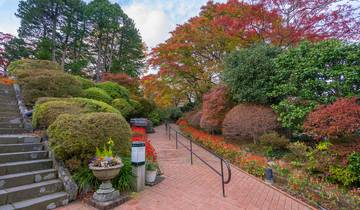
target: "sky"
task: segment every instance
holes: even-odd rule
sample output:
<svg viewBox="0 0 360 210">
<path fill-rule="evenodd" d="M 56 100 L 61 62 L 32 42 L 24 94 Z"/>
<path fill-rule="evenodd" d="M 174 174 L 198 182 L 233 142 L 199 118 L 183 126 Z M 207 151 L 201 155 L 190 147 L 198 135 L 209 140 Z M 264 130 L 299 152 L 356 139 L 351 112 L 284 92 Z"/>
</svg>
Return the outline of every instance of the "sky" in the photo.
<svg viewBox="0 0 360 210">
<path fill-rule="evenodd" d="M 110 0 L 110 1 L 119 3 L 127 15 L 134 20 L 137 28 L 138 28 L 143 39 L 149 48 L 152 48 L 161 43 L 171 36 L 168 33 L 175 29 L 176 25 L 184 23 L 190 18 L 198 14 L 202 5 L 205 5 L 208 0 Z M 17 29 L 20 24 L 20 20 L 14 15 L 16 11 L 19 0 L 0 0 L 0 32 L 9 33 L 15 35 L 17 34 Z M 224 2 L 227 0 L 215 0 L 215 2 Z"/>
</svg>

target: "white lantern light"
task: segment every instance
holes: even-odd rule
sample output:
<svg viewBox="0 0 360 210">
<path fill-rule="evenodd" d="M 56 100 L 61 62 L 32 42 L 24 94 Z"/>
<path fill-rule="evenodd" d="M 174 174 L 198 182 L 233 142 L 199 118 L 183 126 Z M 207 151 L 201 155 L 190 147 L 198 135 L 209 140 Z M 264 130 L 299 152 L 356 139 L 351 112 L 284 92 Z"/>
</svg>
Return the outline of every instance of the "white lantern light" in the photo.
<svg viewBox="0 0 360 210">
<path fill-rule="evenodd" d="M 132 147 L 131 158 L 132 164 L 137 166 L 145 164 L 145 143 L 140 141 L 135 141 L 137 142 L 132 142 Z"/>
</svg>

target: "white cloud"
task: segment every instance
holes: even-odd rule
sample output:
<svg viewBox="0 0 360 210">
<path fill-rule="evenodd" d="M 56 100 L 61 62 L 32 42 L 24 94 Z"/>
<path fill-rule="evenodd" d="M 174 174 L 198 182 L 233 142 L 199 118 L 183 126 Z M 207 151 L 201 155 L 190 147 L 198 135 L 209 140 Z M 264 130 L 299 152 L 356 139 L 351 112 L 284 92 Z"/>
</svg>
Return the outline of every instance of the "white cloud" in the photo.
<svg viewBox="0 0 360 210">
<path fill-rule="evenodd" d="M 125 12 L 129 17 L 133 19 L 135 23 L 137 28 L 139 29 L 140 33 L 148 47 L 154 47 L 165 40 L 169 37 L 169 31 L 173 30 L 174 25 L 170 19 L 166 14 L 161 8 L 152 8 L 145 4 L 141 3 L 134 3 L 123 8 Z"/>
</svg>

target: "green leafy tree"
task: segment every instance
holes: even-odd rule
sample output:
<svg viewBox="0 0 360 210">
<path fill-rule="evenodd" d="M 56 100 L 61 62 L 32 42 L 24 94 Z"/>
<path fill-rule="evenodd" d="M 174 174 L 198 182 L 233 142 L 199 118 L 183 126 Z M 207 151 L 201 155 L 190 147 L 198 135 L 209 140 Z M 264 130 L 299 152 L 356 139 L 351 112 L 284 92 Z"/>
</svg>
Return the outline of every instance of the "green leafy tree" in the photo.
<svg viewBox="0 0 360 210">
<path fill-rule="evenodd" d="M 238 102 L 254 102 L 264 104 L 268 104 L 274 101 L 274 98 L 267 95 L 272 89 L 271 77 L 275 75 L 274 59 L 281 51 L 279 48 L 264 44 L 256 44 L 249 48 L 245 48 L 232 52 L 225 61 L 225 69 L 223 73 L 223 78 L 231 90 L 233 98 Z"/>
<path fill-rule="evenodd" d="M 32 49 L 23 39 L 15 37 L 8 42 L 3 44 L 4 52 L 0 54 L 6 59 L 8 64 L 12 62 L 13 61 L 25 58 L 28 58 L 32 53 Z"/>
<path fill-rule="evenodd" d="M 317 104 L 326 104 L 332 102 L 338 97 L 343 97 L 356 95 L 359 96 L 360 92 L 360 44 L 350 44 L 335 40 L 327 40 L 316 43 L 304 42 L 297 47 L 293 48 L 283 53 L 275 60 L 275 67 L 276 71 L 271 80 L 274 87 L 269 96 L 281 99 L 281 103 L 272 106 L 277 112 L 284 127 L 296 132 L 302 132 L 302 128 L 303 122 L 309 112 L 310 113 Z"/>
</svg>

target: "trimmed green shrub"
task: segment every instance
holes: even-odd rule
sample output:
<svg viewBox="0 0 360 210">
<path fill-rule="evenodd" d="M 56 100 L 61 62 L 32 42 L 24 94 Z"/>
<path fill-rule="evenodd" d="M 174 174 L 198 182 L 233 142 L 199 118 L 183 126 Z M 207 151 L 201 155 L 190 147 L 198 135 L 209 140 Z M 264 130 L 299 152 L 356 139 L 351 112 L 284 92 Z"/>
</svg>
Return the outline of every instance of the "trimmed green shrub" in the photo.
<svg viewBox="0 0 360 210">
<path fill-rule="evenodd" d="M 112 106 L 114 107 L 120 111 L 122 115 L 126 118 L 130 115 L 134 108 L 132 106 L 127 100 L 123 99 L 115 99 L 114 101 L 113 99 Z"/>
<path fill-rule="evenodd" d="M 102 89 L 94 87 L 93 87 L 85 90 L 83 96 L 86 98 L 92 99 L 105 102 L 106 103 L 110 104 L 112 100 L 111 96 L 105 91 Z"/>
<path fill-rule="evenodd" d="M 67 113 L 68 114 L 77 114 L 93 112 L 107 112 L 120 114 L 120 112 L 111 106 L 103 102 L 98 101 L 90 99 L 82 98 L 40 98 L 37 102 L 35 108 L 32 119 L 32 124 L 34 128 L 41 129 L 46 129 L 50 124 L 54 122 L 59 115 Z"/>
<path fill-rule="evenodd" d="M 115 99 L 118 98 L 123 98 L 128 99 L 129 97 L 129 92 L 125 87 L 121 86 L 116 83 L 108 81 L 106 82 L 99 83 L 95 86 L 106 91 L 111 97 Z"/>
<path fill-rule="evenodd" d="M 110 137 L 114 143 L 114 150 L 118 155 L 128 157 L 131 151 L 131 132 L 130 127 L 124 118 L 120 114 L 110 113 L 88 113 L 86 114 L 74 115 L 64 114 L 59 116 L 49 127 L 47 131 L 49 138 L 49 143 L 54 152 L 56 158 L 65 161 L 66 166 L 67 164 L 66 160 L 79 160 L 79 166 L 86 166 L 95 155 L 96 147 L 101 147 L 107 143 Z M 74 168 L 76 167 L 72 166 L 70 167 Z"/>
<path fill-rule="evenodd" d="M 61 68 L 58 64 L 48 60 L 39 60 L 25 59 L 21 59 L 23 60 L 19 60 L 11 62 L 9 66 L 7 68 L 8 73 L 12 74 L 14 70 L 24 69 L 29 70 L 33 70 L 31 71 L 38 70 L 60 70 L 61 72 Z"/>
<path fill-rule="evenodd" d="M 26 106 L 31 106 L 35 103 L 38 98 L 43 97 L 63 97 L 80 96 L 82 93 L 81 84 L 71 75 L 65 73 L 59 72 L 61 73 L 42 74 L 44 75 L 33 76 L 21 78 L 22 79 L 18 78 L 18 82 L 22 88 L 22 92 Z"/>
<path fill-rule="evenodd" d="M 131 112 L 129 117 L 136 117 L 141 116 L 142 110 L 142 106 L 138 101 L 133 99 L 129 99 L 129 102 L 130 104 L 133 108 L 132 112 Z"/>
<path fill-rule="evenodd" d="M 95 82 L 94 82 L 91 80 L 90 80 L 77 75 L 73 77 L 81 83 L 81 87 L 84 89 L 89 89 L 87 88 L 95 87 Z"/>
</svg>

